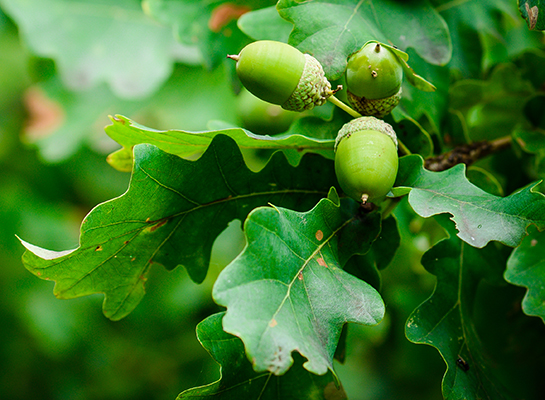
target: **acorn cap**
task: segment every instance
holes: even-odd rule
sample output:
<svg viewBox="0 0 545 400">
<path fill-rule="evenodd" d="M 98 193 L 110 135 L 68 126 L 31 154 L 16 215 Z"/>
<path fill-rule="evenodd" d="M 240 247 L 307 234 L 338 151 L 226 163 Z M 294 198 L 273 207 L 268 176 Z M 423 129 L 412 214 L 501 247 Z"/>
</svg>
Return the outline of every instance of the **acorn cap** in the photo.
<svg viewBox="0 0 545 400">
<path fill-rule="evenodd" d="M 282 106 L 286 110 L 299 112 L 312 109 L 314 106 L 323 105 L 326 100 L 338 90 L 343 88 L 339 86 L 336 90 L 331 90 L 331 85 L 325 76 L 323 69 L 318 60 L 308 54 L 304 54 L 296 48 L 286 43 L 267 40 L 252 42 L 242 49 L 239 55 L 230 55 L 226 56 L 237 62 L 236 67 L 237 74 L 242 83 L 251 93 L 265 101 Z"/>
<path fill-rule="evenodd" d="M 392 126 L 380 119 L 370 116 L 364 116 L 353 120 L 343 125 L 336 138 L 334 150 L 336 151 L 338 146 L 342 139 L 351 135 L 356 132 L 367 130 L 372 130 L 377 131 L 386 135 L 392 140 L 397 150 L 398 147 L 397 136 Z"/>
<path fill-rule="evenodd" d="M 301 77 L 296 88 L 286 102 L 281 105 L 283 109 L 294 111 L 300 111 L 309 110 L 316 106 L 320 106 L 324 104 L 330 96 L 334 94 L 340 87 L 334 90 L 331 89 L 331 85 L 325 76 L 322 66 L 317 59 L 308 54 L 304 54 L 306 61 Z"/>
<path fill-rule="evenodd" d="M 380 99 L 369 99 L 362 97 L 358 97 L 347 89 L 347 98 L 352 107 L 361 114 L 365 116 L 374 116 L 378 118 L 382 118 L 390 113 L 400 102 L 402 95 L 402 88 L 400 87 L 397 93 L 388 97 Z"/>
</svg>

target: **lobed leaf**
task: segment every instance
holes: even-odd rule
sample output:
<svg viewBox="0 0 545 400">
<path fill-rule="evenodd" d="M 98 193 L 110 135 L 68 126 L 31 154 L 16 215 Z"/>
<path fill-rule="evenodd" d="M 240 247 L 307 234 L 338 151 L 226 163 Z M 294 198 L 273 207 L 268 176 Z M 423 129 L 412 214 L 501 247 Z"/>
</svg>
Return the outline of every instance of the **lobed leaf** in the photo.
<svg viewBox="0 0 545 400">
<path fill-rule="evenodd" d="M 282 399 L 286 400 L 313 399 L 329 399 L 342 400 L 347 398 L 343 388 L 339 387 L 331 371 L 323 376 L 317 376 L 305 370 L 301 365 L 303 361 L 300 356 L 289 371 L 282 376 L 277 376 L 269 372 L 255 372 L 245 355 L 244 346 L 240 339 L 223 331 L 221 323 L 224 313 L 218 313 L 207 318 L 197 326 L 197 336 L 202 345 L 221 366 L 221 376 L 219 380 L 211 384 L 187 390 L 178 396 L 178 400 L 198 398 L 225 400 L 252 399 Z"/>
<path fill-rule="evenodd" d="M 522 303 L 522 308 L 526 314 L 539 317 L 545 322 L 545 304 L 543 300 L 545 297 L 545 262 L 543 255 L 545 252 L 545 232 L 539 232 L 534 228 L 532 228 L 529 235 L 522 242 L 512 253 L 507 263 L 507 268 L 504 274 L 505 279 L 509 282 L 513 284 L 526 287 L 528 289 Z"/>
<path fill-rule="evenodd" d="M 447 23 L 453 47 L 452 59 L 449 64 L 453 70 L 458 70 L 462 76 L 478 78 L 482 75 L 483 64 L 497 56 L 494 52 L 499 53 L 493 46 L 487 45 L 487 41 L 497 42 L 502 47 L 508 47 L 505 30 L 507 25 L 505 21 L 516 21 L 516 10 L 511 0 L 472 0 L 461 3 L 447 0 L 439 0 L 436 9 Z M 500 59 L 490 63 L 493 65 L 506 60 Z"/>
<path fill-rule="evenodd" d="M 111 118 L 112 124 L 105 128 L 108 135 L 124 147 L 110 155 L 108 161 L 114 167 L 121 170 L 127 170 L 129 165 L 132 165 L 132 149 L 136 144 L 143 143 L 153 144 L 162 150 L 180 157 L 186 157 L 203 152 L 217 135 L 221 134 L 229 136 L 236 141 L 241 149 L 291 150 L 298 153 L 298 161 L 305 152 L 311 152 L 319 154 L 330 159 L 334 158 L 333 146 L 335 138 L 316 139 L 297 134 L 278 135 L 273 137 L 266 135 L 260 135 L 254 134 L 241 128 L 232 128 L 200 132 L 190 132 L 178 130 L 161 131 L 143 126 L 125 117 L 118 115 Z"/>
<path fill-rule="evenodd" d="M 299 2 L 295 0 L 280 0 L 277 7 L 281 16 L 295 25 L 290 37 L 290 43 L 298 47 L 301 51 L 310 53 L 321 62 L 328 78 L 332 80 L 338 79 L 345 71 L 348 56 L 361 48 L 367 41 L 372 40 L 393 44 L 404 50 L 411 47 L 428 62 L 435 64 L 442 65 L 448 62 L 452 50 L 447 27 L 444 21 L 427 0 L 417 0 L 409 3 L 390 0 L 384 1 L 355 1 L 324 0 L 308 2 Z"/>
<path fill-rule="evenodd" d="M 467 245 L 455 237 L 451 237 L 440 242 L 423 255 L 422 264 L 430 273 L 437 276 L 437 285 L 431 297 L 414 311 L 407 321 L 406 328 L 407 338 L 414 343 L 427 344 L 437 348 L 447 365 L 447 369 L 442 385 L 444 399 L 509 399 L 518 398 L 511 395 L 505 386 L 506 382 L 501 377 L 501 369 L 510 366 L 497 359 L 500 355 L 491 354 L 483 337 L 485 333 L 475 312 L 479 287 L 486 281 L 495 285 L 501 284 L 498 266 L 502 266 L 503 260 L 498 249 L 491 245 L 479 250 Z M 500 332 L 508 323 L 506 318 L 502 313 L 502 318 L 494 321 L 494 326 L 486 326 L 489 332 Z"/>
<path fill-rule="evenodd" d="M 98 0 L 81 0 L 76 2 L 68 0 L 1 0 L 0 3 L 5 11 L 16 21 L 22 36 L 32 52 L 42 57 L 53 58 L 65 84 L 72 89 L 86 89 L 97 85 L 102 82 L 106 82 L 115 94 L 123 98 L 142 98 L 156 91 L 170 76 L 175 62 L 181 58 L 180 45 L 173 39 L 169 29 L 157 24 L 143 13 L 139 3 L 132 0 L 117 0 L 114 4 Z"/>
<path fill-rule="evenodd" d="M 504 198 L 487 193 L 470 183 L 465 176 L 465 164 L 459 164 L 446 171 L 438 172 L 432 172 L 424 169 L 422 157 L 416 155 L 412 155 L 401 158 L 398 176 L 393 191 L 394 195 L 401 195 L 410 190 L 408 201 L 416 213 L 423 217 L 444 213 L 450 213 L 458 231 L 457 236 L 474 247 L 483 248 L 489 241 L 498 241 L 515 248 L 526 234 L 527 227 L 531 224 L 537 225 L 539 229 L 545 229 L 545 196 L 540 193 L 533 191 L 533 187 L 526 187 Z"/>
<path fill-rule="evenodd" d="M 237 27 L 236 21 L 241 16 L 255 7 L 259 8 L 266 5 L 270 5 L 270 0 L 251 0 L 234 2 L 226 0 L 217 0 L 209 2 L 198 2 L 190 0 L 145 0 L 142 5 L 146 13 L 166 26 L 170 27 L 174 36 L 178 41 L 187 45 L 197 45 L 200 51 L 203 63 L 209 68 L 217 67 L 225 58 L 226 54 L 235 54 L 248 43 L 248 39 Z"/>
<path fill-rule="evenodd" d="M 80 247 L 69 252 L 53 252 L 22 242 L 28 248 L 23 257 L 25 267 L 40 278 L 56 281 L 54 292 L 57 297 L 70 298 L 96 293 L 105 293 L 103 309 L 108 318 L 121 319 L 133 310 L 144 295 L 144 284 L 151 264 L 158 263 L 170 270 L 182 264 L 195 282 L 202 282 L 207 272 L 211 248 L 215 239 L 233 219 L 244 220 L 250 210 L 271 201 L 298 210 L 310 209 L 318 200 L 326 195 L 335 178 L 331 162 L 314 155 L 305 156 L 298 167 L 292 167 L 279 152 L 275 154 L 264 169 L 257 173 L 251 172 L 245 165 L 239 150 L 233 140 L 223 135 L 218 135 L 212 141 L 208 149 L 198 161 L 190 161 L 165 153 L 153 145 L 144 144 L 134 147 L 134 167 L 129 188 L 125 194 L 95 207 L 85 218 L 81 226 Z"/>
<path fill-rule="evenodd" d="M 247 35 L 256 40 L 273 40 L 287 43 L 289 38 L 290 33 L 293 28 L 292 24 L 281 18 L 275 6 L 271 6 L 262 9 L 251 11 L 243 15 L 238 21 L 239 28 Z"/>
<path fill-rule="evenodd" d="M 513 64 L 501 64 L 493 69 L 488 80 L 484 81 L 473 79 L 460 80 L 450 87 L 450 107 L 462 113 L 464 122 L 467 126 L 470 139 L 475 141 L 486 140 L 491 140 L 511 134 L 517 125 L 525 121 L 523 111 L 525 104 L 535 91 L 530 82 L 525 79 Z"/>
<path fill-rule="evenodd" d="M 384 305 L 378 292 L 366 283 L 343 271 L 342 267 L 352 254 L 365 254 L 380 231 L 380 216 L 376 212 L 365 215 L 344 212 L 338 200 L 323 199 L 310 211 L 302 213 L 278 207 L 258 208 L 250 213 L 244 225 L 247 245 L 243 252 L 221 272 L 214 286 L 213 297 L 217 303 L 228 308 L 223 321 L 224 330 L 241 338 L 245 345 L 247 354 L 256 372 L 269 371 L 277 375 L 285 374 L 293 363 L 292 352 L 297 351 L 308 360 L 302 365 L 308 371 L 321 375 L 333 370 L 332 362 L 342 327 L 347 321 L 371 325 L 377 324 L 384 315 Z M 348 200 L 350 207 L 355 203 Z"/>
</svg>

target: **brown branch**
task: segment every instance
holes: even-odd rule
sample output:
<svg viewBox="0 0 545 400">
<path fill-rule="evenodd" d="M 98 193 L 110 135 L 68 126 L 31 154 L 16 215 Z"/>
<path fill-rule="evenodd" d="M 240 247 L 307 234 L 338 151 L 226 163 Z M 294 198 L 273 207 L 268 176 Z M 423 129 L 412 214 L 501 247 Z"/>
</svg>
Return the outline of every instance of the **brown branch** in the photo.
<svg viewBox="0 0 545 400">
<path fill-rule="evenodd" d="M 490 141 L 483 141 L 462 145 L 446 153 L 433 157 L 427 158 L 425 161 L 425 168 L 431 171 L 443 171 L 450 168 L 456 164 L 463 163 L 469 166 L 476 161 L 489 155 L 507 148 L 511 146 L 511 136 L 506 136 Z"/>
</svg>

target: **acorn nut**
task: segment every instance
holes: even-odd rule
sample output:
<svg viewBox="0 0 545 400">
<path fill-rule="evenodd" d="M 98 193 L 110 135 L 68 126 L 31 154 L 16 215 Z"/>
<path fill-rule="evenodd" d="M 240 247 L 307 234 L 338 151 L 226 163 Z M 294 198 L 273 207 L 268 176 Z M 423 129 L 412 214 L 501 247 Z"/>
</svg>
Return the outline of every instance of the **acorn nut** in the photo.
<svg viewBox="0 0 545 400">
<path fill-rule="evenodd" d="M 304 54 L 292 46 L 282 42 L 264 40 L 251 43 L 242 49 L 238 55 L 228 55 L 227 57 L 236 61 L 236 72 L 243 85 L 252 93 L 263 100 L 278 105 L 287 110 L 300 112 L 311 109 L 315 106 L 323 105 L 328 98 L 341 88 L 332 90 L 321 65 L 314 57 Z"/>
<path fill-rule="evenodd" d="M 396 179 L 398 168 L 397 141 L 395 132 L 390 125 L 374 117 L 362 117 L 351 121 L 343 126 L 339 132 L 335 146 L 335 171 L 340 187 L 347 195 L 355 200 L 364 204 L 368 202 L 376 203 L 381 201 L 391 189 Z"/>
<path fill-rule="evenodd" d="M 401 98 L 403 75 L 403 68 L 396 54 L 386 46 L 374 41 L 369 42 L 349 58 L 345 75 L 348 101 L 362 115 L 375 116 L 381 118 L 390 113 L 393 108 L 398 105 Z"/>
</svg>

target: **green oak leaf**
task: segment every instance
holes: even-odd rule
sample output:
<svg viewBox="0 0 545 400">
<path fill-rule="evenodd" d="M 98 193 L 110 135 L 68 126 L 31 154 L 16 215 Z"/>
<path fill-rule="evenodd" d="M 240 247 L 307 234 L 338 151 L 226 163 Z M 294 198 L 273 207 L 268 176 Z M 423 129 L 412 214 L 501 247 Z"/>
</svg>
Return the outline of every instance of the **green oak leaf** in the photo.
<svg viewBox="0 0 545 400">
<path fill-rule="evenodd" d="M 36 85 L 33 91 L 37 90 L 45 95 L 48 101 L 52 101 L 57 105 L 62 119 L 54 131 L 36 132 L 31 129 L 26 129 L 25 140 L 35 145 L 44 159 L 51 163 L 64 161 L 86 144 L 102 150 L 105 143 L 111 151 L 111 140 L 104 134 L 103 127 L 110 122 L 108 115 L 114 109 L 126 115 L 137 114 L 140 119 L 151 121 L 160 126 L 182 126 L 190 130 L 206 129 L 210 120 L 221 119 L 235 123 L 236 119 L 235 97 L 224 70 L 220 68 L 210 71 L 200 67 L 192 67 L 180 64 L 174 70 L 167 83 L 151 97 L 136 100 L 120 99 L 104 83 L 86 91 L 71 91 L 66 89 L 57 75 Z M 132 168 L 132 149 L 125 154 L 123 170 L 129 172 Z M 199 81 L 199 91 L 188 85 L 187 81 Z"/>
<path fill-rule="evenodd" d="M 184 59 L 183 52 L 189 51 L 175 41 L 168 28 L 159 25 L 143 13 L 140 2 L 132 0 L 118 0 L 114 2 L 105 2 L 101 0 L 1 0 L 0 4 L 8 15 L 16 21 L 22 37 L 32 52 L 40 56 L 53 58 L 64 82 L 70 89 L 85 89 L 93 87 L 102 82 L 106 82 L 115 94 L 124 98 L 142 98 L 155 92 L 169 77 L 177 60 Z"/>
<path fill-rule="evenodd" d="M 256 40 L 273 40 L 287 43 L 292 29 L 293 29 L 293 25 L 287 21 L 281 18 L 275 6 L 273 6 L 249 12 L 240 17 L 238 21 L 239 28 L 247 35 Z"/>
<path fill-rule="evenodd" d="M 415 120 L 410 116 L 400 107 L 396 107 L 393 111 L 391 115 L 386 116 L 385 121 L 389 123 L 393 127 L 397 137 L 410 152 L 419 154 L 423 157 L 430 157 L 433 153 L 434 146 L 433 141 L 429 133 Z"/>
<path fill-rule="evenodd" d="M 450 89 L 450 107 L 462 113 L 470 138 L 475 141 L 484 140 L 492 140 L 510 134 L 517 125 L 525 121 L 523 111 L 526 102 L 535 92 L 530 82 L 525 79 L 513 64 L 500 64 L 492 71 L 488 81 L 472 79 L 461 80 L 452 85 Z"/>
<path fill-rule="evenodd" d="M 269 372 L 255 372 L 245 355 L 243 343 L 240 339 L 223 331 L 222 326 L 222 320 L 224 313 L 218 313 L 207 318 L 197 326 L 197 336 L 201 344 L 221 367 L 221 376 L 219 380 L 207 385 L 190 389 L 183 392 L 178 396 L 177 400 L 193 399 L 195 398 L 204 399 L 231 400 L 248 399 L 275 400 L 279 399 L 288 400 L 313 399 L 334 400 L 341 400 L 346 399 L 346 395 L 342 387 L 338 386 L 333 374 L 329 372 L 323 376 L 317 376 L 305 370 L 302 366 L 303 360 L 301 356 L 296 357 L 296 361 L 290 370 L 282 376 L 277 376 Z"/>
<path fill-rule="evenodd" d="M 227 54 L 237 54 L 241 48 L 248 43 L 248 38 L 238 29 L 236 21 L 240 16 L 254 8 L 258 8 L 271 5 L 271 0 L 256 0 L 238 1 L 218 0 L 207 2 L 201 2 L 190 0 L 145 0 L 142 5 L 146 13 L 160 22 L 164 25 L 171 27 L 174 37 L 179 41 L 188 45 L 197 45 L 203 56 L 203 61 L 207 67 L 212 68 L 218 66 L 225 58 Z"/>
<path fill-rule="evenodd" d="M 513 21 L 516 17 L 516 10 L 511 0 L 472 0 L 461 2 L 456 2 L 445 0 L 439 0 L 436 9 L 448 24 L 453 46 L 453 53 L 450 65 L 453 70 L 458 70 L 464 77 L 480 77 L 483 66 L 483 60 L 491 58 L 492 49 L 487 46 L 487 38 L 493 38 L 506 47 L 505 31 L 505 19 Z"/>
<path fill-rule="evenodd" d="M 521 16 L 525 19 L 530 30 L 545 30 L 545 1 L 541 0 L 519 0 L 518 5 Z"/>
<path fill-rule="evenodd" d="M 424 60 L 412 49 L 407 49 L 411 67 L 420 74 L 427 77 L 428 80 L 432 82 L 437 91 L 427 91 L 423 90 L 416 85 L 404 83 L 402 88 L 403 92 L 402 98 L 398 107 L 394 108 L 393 113 L 394 118 L 399 121 L 397 112 L 401 112 L 415 120 L 422 121 L 421 117 L 426 116 L 432 126 L 427 130 L 438 132 L 442 132 L 442 124 L 449 107 L 448 100 L 448 96 L 450 81 L 450 71 L 448 67 L 429 64 Z M 405 78 L 409 78 L 412 76 L 405 71 Z"/>
<path fill-rule="evenodd" d="M 347 321 L 371 325 L 377 324 L 384 316 L 384 305 L 378 292 L 365 282 L 344 271 L 342 260 L 348 260 L 352 254 L 365 254 L 379 233 L 380 217 L 378 213 L 362 214 L 357 206 L 349 212 L 335 198 L 320 201 L 312 210 L 302 213 L 279 207 L 261 207 L 251 212 L 243 225 L 248 244 L 242 253 L 221 272 L 213 288 L 213 297 L 217 303 L 228 308 L 222 323 L 225 331 L 241 338 L 245 345 L 247 355 L 257 372 L 269 371 L 277 375 L 285 374 L 293 363 L 292 352 L 297 351 L 308 360 L 302 365 L 308 371 L 321 375 L 333 370 L 333 359 L 342 327 Z M 354 207 L 355 202 L 347 200 L 348 208 Z"/>
<path fill-rule="evenodd" d="M 160 131 L 143 126 L 125 117 L 118 115 L 111 118 L 112 124 L 105 128 L 108 135 L 124 147 L 110 155 L 107 161 L 115 168 L 126 171 L 132 163 L 132 147 L 140 143 L 150 143 L 169 153 L 182 157 L 187 157 L 204 151 L 209 145 L 215 136 L 221 134 L 229 136 L 236 141 L 239 147 L 243 149 L 284 150 L 291 150 L 298 153 L 298 161 L 304 153 L 311 152 L 319 154 L 330 159 L 334 158 L 333 146 L 335 138 L 316 139 L 297 134 L 277 135 L 273 137 L 266 135 L 257 135 L 241 128 L 231 128 L 214 131 L 192 132 L 177 130 Z"/>
<path fill-rule="evenodd" d="M 488 399 L 493 400 L 518 398 L 511 395 L 505 386 L 508 379 L 503 379 L 504 369 L 508 370 L 512 376 L 516 375 L 511 365 L 489 348 L 488 338 L 510 326 L 504 309 L 499 310 L 501 301 L 496 300 L 485 313 L 489 315 L 497 313 L 505 313 L 483 325 L 481 316 L 475 314 L 480 305 L 480 292 L 483 288 L 495 288 L 499 294 L 490 289 L 489 292 L 501 297 L 501 271 L 504 260 L 498 249 L 493 243 L 482 249 L 472 247 L 453 236 L 438 243 L 424 254 L 421 264 L 431 273 L 437 276 L 437 284 L 432 296 L 415 310 L 409 318 L 406 325 L 406 335 L 409 340 L 415 343 L 432 345 L 439 351 L 447 366 L 442 385 L 444 399 Z"/>
<path fill-rule="evenodd" d="M 545 304 L 543 300 L 545 297 L 545 260 L 543 256 L 545 253 L 545 232 L 540 232 L 532 226 L 529 235 L 522 241 L 521 245 L 513 251 L 507 263 L 507 269 L 504 274 L 505 279 L 509 282 L 516 285 L 527 287 L 528 291 L 522 302 L 522 308 L 526 314 L 539 317 L 545 322 Z"/>
<path fill-rule="evenodd" d="M 533 191 L 533 187 L 526 187 L 506 197 L 499 197 L 488 193 L 470 183 L 465 176 L 465 164 L 459 164 L 446 171 L 438 172 L 433 172 L 423 169 L 423 159 L 417 155 L 412 155 L 401 158 L 397 180 L 393 190 L 394 195 L 401 195 L 410 190 L 408 201 L 417 214 L 425 218 L 442 213 L 450 213 L 458 231 L 458 237 L 473 246 L 481 248 L 491 241 L 498 241 L 512 247 L 516 247 L 525 235 L 527 227 L 531 224 L 535 224 L 541 229 L 545 229 L 545 196 L 540 193 Z"/>
<path fill-rule="evenodd" d="M 54 292 L 57 297 L 70 298 L 96 293 L 105 293 L 103 308 L 107 318 L 120 319 L 133 310 L 144 295 L 144 284 L 151 265 L 157 263 L 170 270 L 182 264 L 195 282 L 203 282 L 207 272 L 211 249 L 215 239 L 233 219 L 243 220 L 253 208 L 272 202 L 299 210 L 308 210 L 321 198 L 326 196 L 332 184 L 336 182 L 332 162 L 315 155 L 305 156 L 298 167 L 292 167 L 281 153 L 276 153 L 264 169 L 256 173 L 249 170 L 244 163 L 240 151 L 232 139 L 223 135 L 219 135 L 214 138 L 207 151 L 196 161 L 190 161 L 164 152 L 150 144 L 137 145 L 134 149 L 134 166 L 129 188 L 125 194 L 95 207 L 85 218 L 81 226 L 80 247 L 66 252 L 54 252 L 24 243 L 28 250 L 23 257 L 25 267 L 40 278 L 57 281 Z"/>
<path fill-rule="evenodd" d="M 409 3 L 391 0 L 371 1 L 357 1 L 323 0 L 308 2 L 302 2 L 294 0 L 279 0 L 277 7 L 280 15 L 294 25 L 294 29 L 290 36 L 290 43 L 304 52 L 310 53 L 321 62 L 327 77 L 332 80 L 338 79 L 345 71 L 348 56 L 359 49 L 369 40 L 376 40 L 386 43 L 391 43 L 402 49 L 414 48 L 416 52 L 428 62 L 440 65 L 447 64 L 452 50 L 446 23 L 427 0 L 416 0 Z"/>
</svg>

